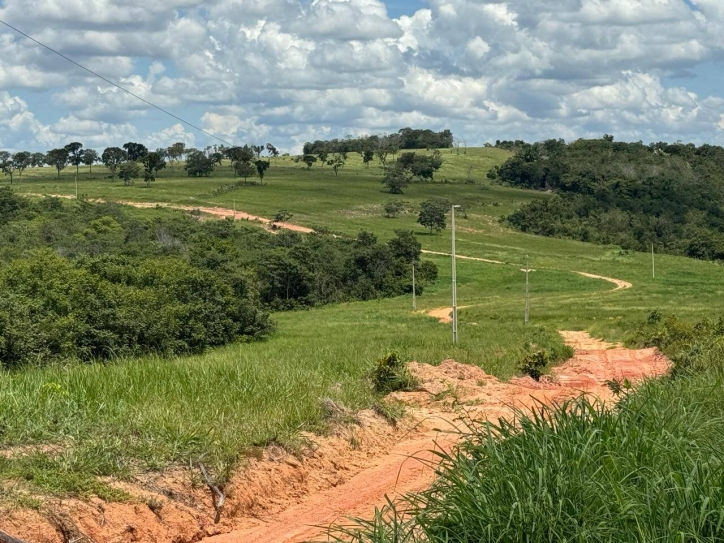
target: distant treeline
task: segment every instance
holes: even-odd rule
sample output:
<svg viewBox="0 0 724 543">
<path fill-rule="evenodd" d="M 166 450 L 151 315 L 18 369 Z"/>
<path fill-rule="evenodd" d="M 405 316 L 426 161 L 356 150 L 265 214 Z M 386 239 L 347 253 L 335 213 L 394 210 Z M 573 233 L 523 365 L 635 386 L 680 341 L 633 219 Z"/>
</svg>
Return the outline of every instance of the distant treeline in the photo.
<svg viewBox="0 0 724 543">
<path fill-rule="evenodd" d="M 447 129 L 440 132 L 435 132 L 428 129 L 417 130 L 419 129 L 403 128 L 397 134 L 365 136 L 355 138 L 321 140 L 305 143 L 303 150 L 304 155 L 316 155 L 321 152 L 332 153 L 358 153 L 362 154 L 366 151 L 374 152 L 380 149 L 386 149 L 395 152 L 399 150 L 420 149 L 440 149 L 453 147 L 453 133 Z"/>
<path fill-rule="evenodd" d="M 69 359 L 90 361 L 150 353 L 169 355 L 201 352 L 208 347 L 267 336 L 272 329 L 269 311 L 399 295 L 411 291 L 410 264 L 418 261 L 418 290 L 438 275 L 434 263 L 420 261 L 421 246 L 412 233 L 401 231 L 388 243 L 378 243 L 374 235 L 362 232 L 355 240 L 322 235 L 302 235 L 292 232 L 271 233 L 229 221 L 200 221 L 189 215 L 165 212 L 154 216 L 114 204 L 96 204 L 52 198 L 33 201 L 15 195 L 9 188 L 0 191 L 0 367 L 14 368 Z"/>
<path fill-rule="evenodd" d="M 568 238 L 604 244 L 615 244 L 627 249 L 648 250 L 653 242 L 659 251 L 703 259 L 724 259 L 724 149 L 718 146 L 706 145 L 655 143 L 651 144 L 615 142 L 611 135 L 597 140 L 580 140 L 567 144 L 560 139 L 521 145 L 514 156 L 488 174 L 496 182 L 512 186 L 555 192 L 552 198 L 529 203 L 507 218 L 508 223 L 524 231 L 540 235 Z"/>
</svg>

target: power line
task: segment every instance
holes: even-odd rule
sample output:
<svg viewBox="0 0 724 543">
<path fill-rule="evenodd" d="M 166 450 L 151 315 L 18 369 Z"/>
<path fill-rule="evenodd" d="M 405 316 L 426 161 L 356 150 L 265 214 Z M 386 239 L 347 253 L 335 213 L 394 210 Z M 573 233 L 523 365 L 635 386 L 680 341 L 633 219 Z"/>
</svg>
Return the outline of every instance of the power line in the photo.
<svg viewBox="0 0 724 543">
<path fill-rule="evenodd" d="M 0 19 L 0 23 L 6 26 L 21 35 L 64 59 L 98 78 L 128 94 L 150 106 L 191 127 L 210 137 L 215 139 L 229 146 L 233 146 L 233 144 L 219 137 L 214 135 L 155 104 L 147 100 L 127 89 L 117 84 L 103 76 L 84 66 L 56 50 L 40 42 L 24 32 L 4 21 Z"/>
</svg>

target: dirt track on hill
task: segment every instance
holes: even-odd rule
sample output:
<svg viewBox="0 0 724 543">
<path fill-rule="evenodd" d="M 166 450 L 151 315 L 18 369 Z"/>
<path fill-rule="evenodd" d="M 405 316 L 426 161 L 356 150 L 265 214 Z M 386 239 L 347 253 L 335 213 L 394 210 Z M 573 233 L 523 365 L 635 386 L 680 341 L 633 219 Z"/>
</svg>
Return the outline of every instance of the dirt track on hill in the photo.
<svg viewBox="0 0 724 543">
<path fill-rule="evenodd" d="M 418 422 L 416 435 L 405 436 L 380 457 L 370 459 L 369 465 L 334 487 L 298 499 L 279 496 L 278 510 L 250 521 L 249 525 L 228 534 L 206 539 L 206 543 L 260 543 L 265 542 L 294 543 L 321 537 L 323 531 L 318 527 L 344 521 L 349 516 L 370 517 L 376 507 L 384 505 L 386 495 L 393 499 L 401 494 L 426 488 L 432 480 L 433 474 L 429 464 L 435 457 L 429 451 L 440 447 L 448 449 L 457 441 L 455 435 L 447 432 L 460 424 L 461 404 L 465 404 L 464 412 L 478 420 L 493 420 L 512 415 L 515 408 L 528 408 L 539 402 L 551 405 L 585 392 L 607 401 L 612 401 L 612 395 L 605 383 L 609 380 L 626 378 L 634 382 L 643 378 L 666 373 L 669 362 L 654 349 L 628 350 L 593 339 L 586 332 L 563 332 L 564 339 L 577 350 L 574 357 L 554 370 L 551 376 L 538 383 L 529 378 L 521 378 L 505 383 L 485 373 L 482 369 L 448 360 L 438 367 L 412 363 L 411 370 L 422 383 L 418 391 L 392 394 L 390 398 L 403 402 Z"/>
</svg>

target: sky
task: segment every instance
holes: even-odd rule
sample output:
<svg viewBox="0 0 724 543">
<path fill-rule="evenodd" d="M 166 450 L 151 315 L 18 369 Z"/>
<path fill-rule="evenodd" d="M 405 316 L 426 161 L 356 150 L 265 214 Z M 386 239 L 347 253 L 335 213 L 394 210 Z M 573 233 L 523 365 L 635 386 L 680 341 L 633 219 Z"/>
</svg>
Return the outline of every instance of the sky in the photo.
<svg viewBox="0 0 724 543">
<path fill-rule="evenodd" d="M 296 153 L 309 140 L 395 132 L 402 127 L 447 129 L 470 147 L 497 140 L 599 137 L 606 133 L 627 141 L 678 141 L 724 144 L 724 89 L 721 76 L 724 59 L 724 0 L 70 0 L 0 0 L 0 19 L 155 104 L 233 145 L 272 143 L 282 150 Z M 156 110 L 7 29 L 0 26 L 0 149 L 44 151 L 76 140 L 98 149 L 137 140 L 154 149 L 180 141 L 197 148 L 220 142 Z"/>
</svg>

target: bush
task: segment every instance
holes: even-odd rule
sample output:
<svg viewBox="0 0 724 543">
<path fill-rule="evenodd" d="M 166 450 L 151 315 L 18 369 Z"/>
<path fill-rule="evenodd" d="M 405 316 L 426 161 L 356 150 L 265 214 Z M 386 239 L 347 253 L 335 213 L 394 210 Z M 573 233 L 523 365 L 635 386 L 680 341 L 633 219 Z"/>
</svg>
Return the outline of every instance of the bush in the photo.
<svg viewBox="0 0 724 543">
<path fill-rule="evenodd" d="M 537 350 L 537 351 L 527 354 L 520 363 L 520 371 L 524 374 L 529 376 L 538 382 L 542 376 L 545 369 L 552 360 L 551 354 L 545 350 Z"/>
<path fill-rule="evenodd" d="M 375 391 L 381 394 L 386 394 L 397 391 L 409 391 L 414 389 L 418 384 L 407 368 L 407 363 L 403 361 L 397 353 L 391 352 L 376 361 L 370 375 Z"/>
</svg>

